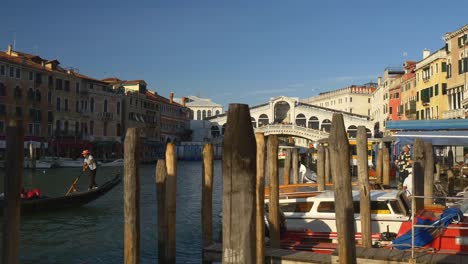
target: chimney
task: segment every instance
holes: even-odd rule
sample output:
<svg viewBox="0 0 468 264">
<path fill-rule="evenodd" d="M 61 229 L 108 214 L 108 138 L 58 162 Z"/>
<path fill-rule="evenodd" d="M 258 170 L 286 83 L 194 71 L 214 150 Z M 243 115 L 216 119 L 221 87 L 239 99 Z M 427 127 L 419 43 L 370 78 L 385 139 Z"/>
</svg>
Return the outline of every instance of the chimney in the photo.
<svg viewBox="0 0 468 264">
<path fill-rule="evenodd" d="M 423 59 L 427 58 L 430 54 L 430 50 L 428 49 L 424 49 L 423 52 Z"/>
<path fill-rule="evenodd" d="M 11 56 L 12 50 L 12 45 L 8 45 L 7 50 L 7 54 Z"/>
<path fill-rule="evenodd" d="M 186 107 L 186 97 L 184 97 L 186 96 L 182 97 L 182 106 L 185 107 Z"/>
<path fill-rule="evenodd" d="M 169 95 L 170 103 L 171 105 L 173 102 L 174 93 L 172 92 L 171 91 Z"/>
<path fill-rule="evenodd" d="M 380 76 L 379 75 L 377 82 L 378 88 L 380 86 L 382 81 L 382 77 Z"/>
</svg>

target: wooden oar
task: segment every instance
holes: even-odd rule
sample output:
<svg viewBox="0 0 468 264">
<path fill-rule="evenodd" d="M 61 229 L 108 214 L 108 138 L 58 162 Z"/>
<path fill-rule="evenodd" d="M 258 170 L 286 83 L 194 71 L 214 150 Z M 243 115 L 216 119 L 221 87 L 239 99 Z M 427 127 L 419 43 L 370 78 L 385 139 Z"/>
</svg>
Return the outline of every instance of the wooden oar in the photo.
<svg viewBox="0 0 468 264">
<path fill-rule="evenodd" d="M 74 181 L 67 192 L 66 195 L 70 194 L 71 192 L 75 192 L 77 191 L 76 186 L 77 183 L 79 179 L 83 173 L 82 171 L 80 174 Z"/>
</svg>

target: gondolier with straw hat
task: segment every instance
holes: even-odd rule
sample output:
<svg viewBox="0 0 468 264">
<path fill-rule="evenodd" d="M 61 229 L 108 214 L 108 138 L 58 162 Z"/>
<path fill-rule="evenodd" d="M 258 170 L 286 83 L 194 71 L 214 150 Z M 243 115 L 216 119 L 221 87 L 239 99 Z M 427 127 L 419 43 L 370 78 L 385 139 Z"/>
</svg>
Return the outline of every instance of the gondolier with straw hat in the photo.
<svg viewBox="0 0 468 264">
<path fill-rule="evenodd" d="M 84 158 L 83 169 L 83 173 L 87 169 L 89 169 L 89 185 L 88 190 L 90 190 L 98 188 L 98 187 L 95 180 L 96 176 L 97 169 L 97 165 L 92 155 L 91 155 L 89 150 L 83 150 L 82 154 Z"/>
</svg>

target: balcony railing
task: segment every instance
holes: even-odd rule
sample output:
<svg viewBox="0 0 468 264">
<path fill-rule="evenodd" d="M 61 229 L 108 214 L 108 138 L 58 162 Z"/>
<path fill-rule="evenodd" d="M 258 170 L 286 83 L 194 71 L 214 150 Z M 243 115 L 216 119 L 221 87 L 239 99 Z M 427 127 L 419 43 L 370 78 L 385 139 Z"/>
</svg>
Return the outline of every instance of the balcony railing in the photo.
<svg viewBox="0 0 468 264">
<path fill-rule="evenodd" d="M 442 113 L 442 119 L 452 119 L 461 118 L 465 118 L 464 109 L 462 108 L 458 109 L 454 109 L 446 111 Z"/>
<path fill-rule="evenodd" d="M 103 121 L 112 121 L 114 119 L 113 114 L 114 113 L 106 112 L 101 112 L 97 113 L 98 120 L 99 119 Z"/>
</svg>

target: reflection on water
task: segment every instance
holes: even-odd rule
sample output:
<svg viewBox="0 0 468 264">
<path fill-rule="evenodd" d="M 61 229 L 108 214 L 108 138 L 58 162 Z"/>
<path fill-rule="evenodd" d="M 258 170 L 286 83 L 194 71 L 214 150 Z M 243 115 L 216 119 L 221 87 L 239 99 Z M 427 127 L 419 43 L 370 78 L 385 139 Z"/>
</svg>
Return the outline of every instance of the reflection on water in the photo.
<svg viewBox="0 0 468 264">
<path fill-rule="evenodd" d="M 22 216 L 20 254 L 22 263 L 48 264 L 53 263 L 123 263 L 124 230 L 123 213 L 123 186 L 120 184 L 101 198 L 83 207 L 65 211 Z M 176 233 L 177 253 L 177 263 L 201 263 L 201 192 L 202 166 L 201 162 L 179 162 L 177 170 L 178 175 L 177 186 L 177 229 Z M 141 263 L 157 263 L 157 219 L 155 174 L 155 165 L 142 165 L 140 169 L 140 201 Z M 40 188 L 42 193 L 52 196 L 63 195 L 77 176 L 81 174 L 81 168 L 38 170 L 34 172 L 25 170 L 23 181 L 25 188 Z M 215 161 L 214 192 L 213 196 L 214 234 L 218 234 L 220 229 L 218 215 L 221 211 L 222 196 L 221 169 L 221 162 Z M 98 172 L 97 183 L 101 184 L 112 177 L 118 169 L 101 167 Z M 88 184 L 87 175 L 82 175 L 78 184 L 80 189 L 86 189 Z M 4 170 L 0 170 L 0 192 L 3 192 L 3 184 Z M 0 217 L 2 224 L 4 219 Z"/>
</svg>

